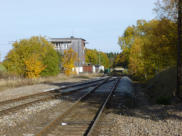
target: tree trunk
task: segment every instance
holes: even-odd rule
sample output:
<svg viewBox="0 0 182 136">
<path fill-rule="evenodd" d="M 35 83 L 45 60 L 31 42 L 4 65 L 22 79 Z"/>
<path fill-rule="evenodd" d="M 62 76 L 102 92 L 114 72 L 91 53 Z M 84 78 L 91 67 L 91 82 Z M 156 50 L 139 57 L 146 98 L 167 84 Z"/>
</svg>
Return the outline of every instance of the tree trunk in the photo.
<svg viewBox="0 0 182 136">
<path fill-rule="evenodd" d="M 181 16 L 182 18 L 182 12 L 181 14 L 182 10 L 182 0 L 178 0 L 178 37 L 177 52 L 177 83 L 176 92 L 176 96 L 180 98 L 181 100 L 180 93 L 180 86 L 182 78 L 182 73 L 181 69 L 182 71 L 182 68 L 181 57 L 182 59 L 181 54 L 181 38 L 182 40 L 181 36 L 182 32 L 181 27 L 182 22 L 180 21 L 182 21 Z"/>
</svg>

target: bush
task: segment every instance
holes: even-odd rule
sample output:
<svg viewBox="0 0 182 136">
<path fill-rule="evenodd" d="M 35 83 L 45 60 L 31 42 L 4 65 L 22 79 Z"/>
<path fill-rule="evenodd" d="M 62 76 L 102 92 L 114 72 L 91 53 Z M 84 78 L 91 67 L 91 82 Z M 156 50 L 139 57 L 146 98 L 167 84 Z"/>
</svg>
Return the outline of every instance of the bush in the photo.
<svg viewBox="0 0 182 136">
<path fill-rule="evenodd" d="M 0 72 L 7 72 L 7 71 L 6 67 L 2 64 L 0 64 Z"/>
<path fill-rule="evenodd" d="M 3 63 L 5 67 L 6 67 L 8 72 L 16 75 L 26 77 L 28 76 L 27 71 L 28 68 L 30 71 L 30 67 L 27 67 L 28 65 L 27 61 L 32 59 L 31 58 L 32 56 L 36 56 L 36 61 L 34 57 L 34 62 L 37 62 L 35 63 L 31 63 L 32 67 L 36 68 L 37 63 L 40 63 L 40 69 L 38 69 L 37 68 L 35 76 L 34 74 L 33 77 L 44 76 L 50 76 L 55 75 L 59 73 L 59 58 L 58 54 L 54 49 L 52 44 L 48 42 L 45 38 L 41 37 L 32 37 L 29 39 L 25 39 L 18 41 L 13 44 L 13 48 L 8 54 L 5 59 Z M 34 73 L 35 71 L 31 67 L 31 75 L 33 71 Z M 37 74 L 37 69 L 38 71 L 39 74 Z M 44 66 L 44 70 L 43 68 Z"/>
<path fill-rule="evenodd" d="M 3 78 L 7 76 L 7 71 L 6 67 L 2 64 L 0 64 L 0 78 Z"/>
<path fill-rule="evenodd" d="M 61 57 L 52 47 L 48 47 L 49 52 L 47 52 L 47 53 L 44 59 L 43 58 L 43 63 L 46 67 L 41 73 L 40 75 L 43 76 L 54 76 L 60 73 L 60 68 L 59 64 L 60 64 Z"/>
</svg>

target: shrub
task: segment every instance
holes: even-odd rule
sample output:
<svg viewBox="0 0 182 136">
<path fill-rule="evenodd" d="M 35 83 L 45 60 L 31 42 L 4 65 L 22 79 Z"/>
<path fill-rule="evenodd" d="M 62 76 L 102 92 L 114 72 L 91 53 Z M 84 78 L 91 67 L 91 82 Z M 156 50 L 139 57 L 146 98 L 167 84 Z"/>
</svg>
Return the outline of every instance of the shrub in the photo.
<svg viewBox="0 0 182 136">
<path fill-rule="evenodd" d="M 2 64 L 0 64 L 0 72 L 6 72 L 7 71 L 6 67 Z"/>
<path fill-rule="evenodd" d="M 54 75 L 58 74 L 59 64 L 59 57 L 57 53 L 53 48 L 53 45 L 46 40 L 45 38 L 41 37 L 32 37 L 29 39 L 25 39 L 18 41 L 20 42 L 16 41 L 13 45 L 13 48 L 8 54 L 5 59 L 3 63 L 6 68 L 7 68 L 8 72 L 20 76 L 28 77 L 29 74 L 27 74 L 27 66 L 26 61 L 30 59 L 32 56 L 36 56 L 36 61 L 39 61 L 44 68 L 45 66 L 45 69 L 42 69 L 41 67 L 41 71 L 37 72 L 40 74 L 36 76 L 42 75 L 43 76 Z"/>
<path fill-rule="evenodd" d="M 57 52 L 51 47 L 47 47 L 49 51 L 47 52 L 45 57 L 43 59 L 43 64 L 47 67 L 39 74 L 42 76 L 54 76 L 60 73 L 60 65 L 59 67 L 60 63 L 61 57 L 58 52 Z"/>
</svg>

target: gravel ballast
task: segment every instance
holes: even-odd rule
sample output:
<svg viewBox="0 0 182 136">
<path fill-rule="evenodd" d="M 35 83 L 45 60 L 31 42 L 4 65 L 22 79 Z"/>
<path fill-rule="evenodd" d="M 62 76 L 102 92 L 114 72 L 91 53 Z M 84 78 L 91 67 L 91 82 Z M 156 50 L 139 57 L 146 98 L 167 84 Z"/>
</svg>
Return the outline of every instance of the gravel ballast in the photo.
<svg viewBox="0 0 182 136">
<path fill-rule="evenodd" d="M 125 98 L 121 94 L 121 97 L 116 99 L 121 100 L 113 103 L 117 105 L 113 105 L 108 109 L 111 111 L 107 111 L 107 115 L 103 118 L 108 119 L 112 119 L 113 123 L 112 128 L 107 129 L 103 127 L 98 134 L 100 136 L 182 136 L 182 103 L 175 104 L 171 105 L 151 105 L 147 97 L 142 90 L 140 86 L 141 85 L 134 85 L 135 91 L 135 103 L 134 107 L 129 107 L 123 102 Z"/>
<path fill-rule="evenodd" d="M 135 105 L 129 106 L 125 105 L 124 99 L 129 100 L 123 95 L 118 96 L 117 100 L 112 103 L 118 105 L 112 105 L 107 109 L 104 117 L 103 122 L 106 121 L 104 125 L 106 127 L 101 127 L 96 135 L 103 136 L 182 136 L 182 103 L 171 105 L 151 105 L 148 101 L 147 97 L 145 95 L 141 90 L 140 86 L 134 86 L 135 92 Z M 48 122 L 52 120 L 72 104 L 73 101 L 68 101 L 63 99 L 61 100 L 52 100 L 46 101 L 42 103 L 37 103 L 12 113 L 6 115 L 0 116 L 0 135 L 5 136 L 32 136 L 41 130 L 43 126 L 46 126 Z M 29 90 L 37 90 L 34 86 L 30 86 Z M 24 91 L 22 86 L 21 91 L 24 96 L 25 89 Z M 51 88 L 53 87 L 51 84 Z M 106 125 L 110 125 L 109 127 Z"/>
<path fill-rule="evenodd" d="M 112 116 L 115 118 L 115 127 L 113 131 L 113 133 L 116 133 L 120 135 L 118 136 L 181 136 L 182 134 L 182 112 L 180 111 L 170 111 L 170 108 L 166 111 L 164 110 L 159 113 L 154 109 L 158 108 L 162 108 L 159 106 L 153 106 L 151 109 L 150 113 L 146 113 L 143 111 L 147 109 L 144 108 L 140 110 L 131 110 L 130 113 L 126 113 L 126 112 L 122 115 L 123 114 L 117 115 L 109 115 Z M 133 114 L 135 115 L 130 115 Z"/>
</svg>

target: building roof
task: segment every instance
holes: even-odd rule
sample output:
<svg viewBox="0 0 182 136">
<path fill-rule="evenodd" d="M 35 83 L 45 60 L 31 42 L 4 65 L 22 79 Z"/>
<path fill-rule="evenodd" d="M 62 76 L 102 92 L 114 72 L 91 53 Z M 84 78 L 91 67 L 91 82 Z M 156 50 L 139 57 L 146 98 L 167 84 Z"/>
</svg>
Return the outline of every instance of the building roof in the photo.
<svg viewBox="0 0 182 136">
<path fill-rule="evenodd" d="M 61 41 L 64 40 L 62 41 L 67 40 L 80 40 L 87 41 L 85 39 L 81 38 L 76 38 L 72 36 L 69 38 L 50 38 L 50 41 L 53 41 L 51 42 L 56 41 Z"/>
</svg>

